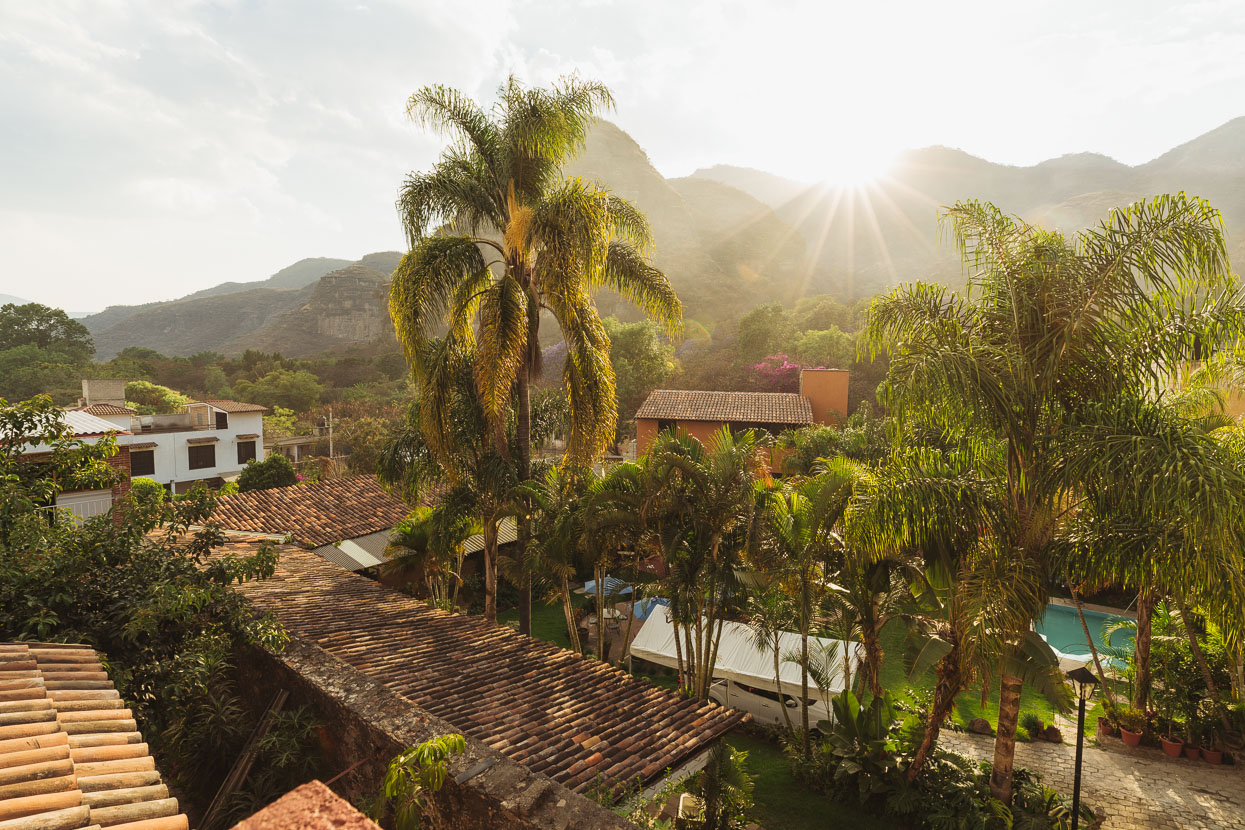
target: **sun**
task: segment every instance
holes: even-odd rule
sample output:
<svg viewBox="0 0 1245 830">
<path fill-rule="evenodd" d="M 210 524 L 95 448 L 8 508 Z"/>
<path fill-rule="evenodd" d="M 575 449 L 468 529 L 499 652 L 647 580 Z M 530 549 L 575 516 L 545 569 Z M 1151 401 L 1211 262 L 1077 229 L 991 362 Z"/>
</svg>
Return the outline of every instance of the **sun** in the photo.
<svg viewBox="0 0 1245 830">
<path fill-rule="evenodd" d="M 834 187 L 856 188 L 868 185 L 885 176 L 893 164 L 895 156 L 895 152 L 882 148 L 855 145 L 836 148 L 828 148 L 820 162 L 820 178 L 824 183 Z"/>
</svg>

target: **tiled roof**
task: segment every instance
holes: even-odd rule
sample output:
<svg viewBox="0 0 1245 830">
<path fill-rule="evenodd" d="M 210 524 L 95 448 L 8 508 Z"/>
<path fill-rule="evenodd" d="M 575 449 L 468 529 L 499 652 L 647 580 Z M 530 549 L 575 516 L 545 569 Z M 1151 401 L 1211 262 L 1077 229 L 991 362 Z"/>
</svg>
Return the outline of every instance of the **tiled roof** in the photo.
<svg viewBox="0 0 1245 830">
<path fill-rule="evenodd" d="M 241 584 L 236 588 L 262 610 L 273 610 L 286 628 L 510 758 L 579 792 L 587 790 L 599 774 L 608 782 L 651 781 L 699 753 L 746 718 L 737 710 L 689 700 L 609 666 L 485 621 L 482 617 L 450 614 L 332 564 L 312 553 L 285 547 L 273 578 Z"/>
<path fill-rule="evenodd" d="M 74 411 L 82 411 L 96 416 L 111 415 L 122 415 L 127 414 L 132 415 L 136 413 L 134 409 L 109 403 L 98 403 L 78 407 L 74 407 Z"/>
<path fill-rule="evenodd" d="M 207 404 L 228 413 L 267 412 L 267 408 L 256 404 L 220 399 L 208 399 L 191 402 L 196 403 Z"/>
<path fill-rule="evenodd" d="M 75 437 L 91 437 L 109 434 L 126 435 L 130 433 L 114 424 L 87 412 L 76 410 L 64 411 L 64 419 Z"/>
<path fill-rule="evenodd" d="M 73 829 L 107 827 L 113 830 L 187 830 L 188 822 L 161 779 L 131 713 L 113 687 L 95 651 L 84 645 L 16 643 L 0 645 L 0 827 Z"/>
<path fill-rule="evenodd" d="M 135 442 L 127 444 L 127 445 L 131 451 L 138 450 L 154 449 L 159 446 L 158 442 L 150 441 L 145 442 Z"/>
<path fill-rule="evenodd" d="M 720 391 L 660 390 L 653 391 L 637 412 L 636 419 L 648 419 L 758 423 L 789 425 L 811 424 L 813 420 L 809 399 L 794 393 L 726 392 Z"/>
<path fill-rule="evenodd" d="M 274 534 L 289 534 L 304 547 L 315 547 L 390 529 L 409 514 L 409 507 L 384 491 L 375 476 L 363 475 L 243 493 L 220 498 L 213 518 L 223 529 Z"/>
</svg>

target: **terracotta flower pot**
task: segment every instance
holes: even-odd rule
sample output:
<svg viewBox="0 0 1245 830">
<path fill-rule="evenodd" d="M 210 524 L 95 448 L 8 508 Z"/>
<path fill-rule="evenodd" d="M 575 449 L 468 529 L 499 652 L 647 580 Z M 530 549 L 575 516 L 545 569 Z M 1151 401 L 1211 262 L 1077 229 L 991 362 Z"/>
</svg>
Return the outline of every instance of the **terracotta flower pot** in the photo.
<svg viewBox="0 0 1245 830">
<path fill-rule="evenodd" d="M 1183 743 L 1180 739 L 1169 740 L 1165 735 L 1161 740 L 1162 749 L 1169 757 L 1180 757 L 1182 753 Z"/>
<path fill-rule="evenodd" d="M 1215 765 L 1222 764 L 1223 756 L 1223 751 L 1204 748 L 1202 748 L 1201 753 L 1203 760 L 1210 764 Z"/>
<path fill-rule="evenodd" d="M 1132 747 L 1136 747 L 1140 745 L 1142 737 L 1142 732 L 1133 732 L 1127 729 L 1121 727 L 1120 731 L 1120 735 L 1125 745 Z"/>
<path fill-rule="evenodd" d="M 1195 744 L 1185 744 L 1183 748 L 1183 753 L 1186 758 L 1194 760 L 1198 759 L 1200 755 L 1200 747 Z"/>
<path fill-rule="evenodd" d="M 1103 736 L 1115 736 L 1115 730 L 1109 719 L 1100 716 L 1097 721 L 1097 734 Z"/>
</svg>

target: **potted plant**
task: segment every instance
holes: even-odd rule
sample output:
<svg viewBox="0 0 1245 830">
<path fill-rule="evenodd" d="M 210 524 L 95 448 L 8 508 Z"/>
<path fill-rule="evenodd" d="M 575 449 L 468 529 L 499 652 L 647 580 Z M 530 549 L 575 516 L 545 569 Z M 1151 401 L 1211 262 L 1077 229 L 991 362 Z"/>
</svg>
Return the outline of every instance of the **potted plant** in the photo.
<svg viewBox="0 0 1245 830">
<path fill-rule="evenodd" d="M 1145 713 L 1131 707 L 1124 707 L 1119 710 L 1117 717 L 1121 738 L 1126 745 L 1133 747 L 1139 746 L 1147 723 Z"/>
<path fill-rule="evenodd" d="M 1198 723 L 1198 718 L 1196 712 L 1190 712 L 1187 716 L 1185 722 L 1185 730 L 1186 736 L 1183 751 L 1184 757 L 1195 760 L 1200 757 L 1200 753 L 1199 736 L 1201 729 Z"/>
<path fill-rule="evenodd" d="M 1097 720 L 1097 727 L 1096 734 L 1101 737 L 1103 736 L 1110 737 L 1116 735 L 1115 719 L 1118 711 L 1109 695 L 1103 699 L 1103 706 L 1104 716 L 1099 716 Z"/>
<path fill-rule="evenodd" d="M 1203 745 L 1201 749 L 1201 755 L 1203 760 L 1213 765 L 1223 764 L 1223 751 L 1222 738 L 1219 727 L 1209 723 L 1204 733 Z"/>
<path fill-rule="evenodd" d="M 1160 735 L 1160 740 L 1164 753 L 1171 757 L 1179 757 L 1182 753 L 1183 741 L 1173 735 L 1175 698 L 1176 694 L 1168 681 L 1161 693 L 1157 695 L 1163 711 L 1163 721 L 1165 725 L 1164 734 Z"/>
</svg>

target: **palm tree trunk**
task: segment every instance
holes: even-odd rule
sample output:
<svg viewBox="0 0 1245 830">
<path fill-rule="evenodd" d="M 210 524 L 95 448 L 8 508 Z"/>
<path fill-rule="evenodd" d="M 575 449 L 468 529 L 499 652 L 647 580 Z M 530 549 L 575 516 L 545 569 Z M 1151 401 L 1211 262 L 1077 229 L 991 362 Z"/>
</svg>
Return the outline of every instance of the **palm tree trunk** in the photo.
<svg viewBox="0 0 1245 830">
<path fill-rule="evenodd" d="M 775 682 L 785 723 L 789 733 L 794 733 L 794 728 L 789 713 L 788 708 L 785 704 L 783 688 L 781 679 L 780 660 L 780 654 L 781 642 L 779 636 L 781 629 L 774 629 L 774 647 L 773 651 L 774 659 Z"/>
<path fill-rule="evenodd" d="M 497 621 L 497 605 L 498 533 L 497 521 L 493 518 L 489 518 L 484 524 L 483 531 L 485 578 L 485 619 L 495 625 Z"/>
<path fill-rule="evenodd" d="M 1018 723 L 1023 683 L 1021 679 L 1002 671 L 998 721 L 990 788 L 994 797 L 1006 804 L 1010 804 L 1013 779 L 1013 768 L 1016 738 L 1016 728 Z"/>
<path fill-rule="evenodd" d="M 1219 693 L 1203 651 L 1197 638 L 1189 611 L 1183 600 L 1179 600 L 1178 605 L 1179 611 L 1191 648 L 1192 653 L 1200 669 L 1213 705 L 1219 716 L 1225 732 L 1231 731 L 1231 725 L 1221 704 Z"/>
<path fill-rule="evenodd" d="M 809 637 L 808 628 L 805 623 L 801 628 L 801 702 L 802 748 L 805 759 L 811 758 L 811 746 L 808 703 L 809 699 L 808 676 L 809 652 L 808 643 Z"/>
<path fill-rule="evenodd" d="M 604 568 L 598 563 L 594 568 L 594 575 L 596 583 L 596 594 L 597 652 L 598 658 L 603 662 L 608 662 L 608 656 L 605 652 L 604 637 L 605 626 L 604 613 Z"/>
<path fill-rule="evenodd" d="M 872 620 L 862 626 L 862 637 L 866 662 L 865 671 L 871 694 L 875 697 L 880 697 L 883 691 L 880 679 L 880 670 L 882 658 L 882 650 L 879 632 L 878 617 L 875 609 Z"/>
<path fill-rule="evenodd" d="M 671 623 L 674 636 L 674 641 L 676 653 L 677 675 L 677 687 L 680 692 L 685 691 L 685 665 L 683 653 L 682 642 L 680 636 L 679 625 L 675 617 L 671 614 Z"/>
<path fill-rule="evenodd" d="M 1139 594 L 1137 613 L 1137 626 L 1135 640 L 1135 649 L 1136 679 L 1133 694 L 1132 707 L 1144 712 L 1147 710 L 1152 682 L 1151 659 L 1152 619 L 1155 603 L 1152 590 L 1144 587 Z"/>
<path fill-rule="evenodd" d="M 1083 604 L 1075 587 L 1069 584 L 1071 595 L 1085 636 L 1090 648 L 1092 657 L 1097 671 L 1103 692 L 1109 702 L 1114 702 L 1114 695 L 1105 675 L 1099 653 L 1089 630 L 1084 614 Z"/>
<path fill-rule="evenodd" d="M 564 574 L 560 580 L 560 591 L 571 649 L 577 654 L 582 655 L 582 650 L 571 602 L 568 578 Z"/>
<path fill-rule="evenodd" d="M 518 447 L 518 476 L 521 483 L 531 480 L 531 406 L 528 370 L 525 365 L 518 373 L 517 386 L 517 412 L 516 439 Z M 519 632 L 523 634 L 531 635 L 531 577 L 526 564 L 526 556 L 520 556 L 521 567 L 518 589 Z M 525 553 L 530 535 L 530 523 L 525 511 L 521 510 L 518 516 L 518 550 Z"/>
<path fill-rule="evenodd" d="M 955 699 L 962 690 L 963 683 L 959 665 L 960 658 L 957 644 L 952 650 L 940 660 L 936 670 L 936 682 L 933 701 L 921 743 L 906 773 L 907 780 L 911 782 L 916 779 L 937 743 L 941 727 L 954 705 Z"/>
</svg>

